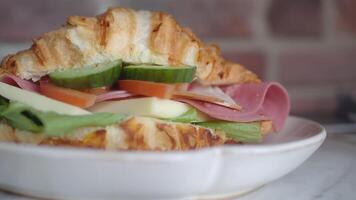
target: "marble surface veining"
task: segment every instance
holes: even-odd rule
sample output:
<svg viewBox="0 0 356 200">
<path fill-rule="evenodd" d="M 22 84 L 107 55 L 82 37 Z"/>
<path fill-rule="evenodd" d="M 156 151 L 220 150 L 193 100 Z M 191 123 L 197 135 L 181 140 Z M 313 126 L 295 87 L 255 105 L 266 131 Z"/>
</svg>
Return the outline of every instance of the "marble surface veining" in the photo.
<svg viewBox="0 0 356 200">
<path fill-rule="evenodd" d="M 308 160 L 305 163 L 290 174 L 266 186 L 255 192 L 246 195 L 237 199 L 242 200 L 264 200 L 268 199 L 299 200 L 352 200 L 356 199 L 356 134 L 329 134 L 328 137 L 322 147 Z"/>
<path fill-rule="evenodd" d="M 238 200 L 321 200 L 352 200 L 356 199 L 356 133 L 352 134 L 329 134 L 325 142 L 319 150 L 308 160 L 304 164 L 288 175 L 274 182 L 269 184 L 254 192 L 245 195 L 235 199 Z M 22 197 L 17 195 L 0 192 L 0 200 L 35 200 L 32 198 Z"/>
</svg>

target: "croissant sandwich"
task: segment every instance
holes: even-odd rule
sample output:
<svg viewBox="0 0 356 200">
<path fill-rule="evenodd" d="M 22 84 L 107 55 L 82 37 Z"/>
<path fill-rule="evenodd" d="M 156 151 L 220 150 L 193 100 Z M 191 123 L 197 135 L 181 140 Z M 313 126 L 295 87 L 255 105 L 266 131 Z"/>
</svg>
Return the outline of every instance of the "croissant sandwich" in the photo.
<svg viewBox="0 0 356 200">
<path fill-rule="evenodd" d="M 263 82 L 252 72 L 238 64 L 227 61 L 222 57 L 217 46 L 204 44 L 190 29 L 180 26 L 171 15 L 160 12 L 138 11 L 125 8 L 111 8 L 101 15 L 94 17 L 70 16 L 65 25 L 56 30 L 44 34 L 33 40 L 33 44 L 30 48 L 5 57 L 1 62 L 0 75 L 0 141 L 43 145 L 81 147 L 116 150 L 186 150 L 226 144 L 257 143 L 262 141 L 264 134 L 281 131 L 289 112 L 289 101 L 287 91 L 277 82 Z"/>
</svg>

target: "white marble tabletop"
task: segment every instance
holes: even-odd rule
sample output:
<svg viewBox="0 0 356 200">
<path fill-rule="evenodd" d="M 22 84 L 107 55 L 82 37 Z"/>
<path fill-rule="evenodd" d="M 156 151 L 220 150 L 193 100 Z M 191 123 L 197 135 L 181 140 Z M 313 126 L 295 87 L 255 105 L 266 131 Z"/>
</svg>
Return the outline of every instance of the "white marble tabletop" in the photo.
<svg viewBox="0 0 356 200">
<path fill-rule="evenodd" d="M 272 200 L 276 199 L 291 200 L 351 200 L 356 199 L 356 132 L 348 134 L 335 134 L 329 133 L 325 142 L 321 148 L 307 161 L 300 167 L 285 177 L 267 185 L 256 191 L 241 197 L 237 200 Z M 28 198 L 2 192 L 0 192 L 0 200 L 35 200 L 32 198 Z"/>
</svg>

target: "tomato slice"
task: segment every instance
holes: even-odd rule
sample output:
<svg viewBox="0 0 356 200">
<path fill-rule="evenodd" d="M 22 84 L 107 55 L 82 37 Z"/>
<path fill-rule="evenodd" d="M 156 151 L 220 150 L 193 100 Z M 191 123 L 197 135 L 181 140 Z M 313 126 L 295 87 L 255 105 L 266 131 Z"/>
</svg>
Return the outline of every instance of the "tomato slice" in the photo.
<svg viewBox="0 0 356 200">
<path fill-rule="evenodd" d="M 73 105 L 83 108 L 86 108 L 91 106 L 94 105 L 96 99 L 96 95 L 90 94 L 72 89 L 59 87 L 45 81 L 40 81 L 40 93 L 50 98 L 54 99 Z"/>
<path fill-rule="evenodd" d="M 171 98 L 176 86 L 173 84 L 158 83 L 146 81 L 134 80 L 118 80 L 118 85 L 120 89 L 128 91 L 130 93 L 142 95 L 147 96 L 152 96 L 160 98 L 167 98 L 165 99 Z"/>
</svg>

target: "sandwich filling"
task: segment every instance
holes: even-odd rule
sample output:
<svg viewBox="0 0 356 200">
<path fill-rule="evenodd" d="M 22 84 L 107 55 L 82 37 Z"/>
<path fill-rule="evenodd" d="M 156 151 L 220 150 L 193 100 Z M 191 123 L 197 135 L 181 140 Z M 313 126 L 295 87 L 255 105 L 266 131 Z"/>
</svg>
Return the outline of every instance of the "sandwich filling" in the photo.
<svg viewBox="0 0 356 200">
<path fill-rule="evenodd" d="M 1 105 L 1 118 L 14 128 L 50 136 L 61 136 L 76 129 L 84 127 L 103 126 L 103 127 L 122 122 L 130 116 L 143 116 L 171 122 L 187 123 L 219 131 L 232 140 L 238 142 L 261 142 L 263 132 L 261 124 L 262 121 L 272 121 L 274 131 L 280 130 L 288 113 L 288 98 L 284 89 L 277 83 L 243 84 L 220 87 L 214 86 L 203 86 L 198 83 L 193 83 L 195 72 L 195 67 L 180 67 L 149 65 L 141 64 L 137 65 L 127 64 L 123 65 L 121 61 L 116 61 L 112 63 L 105 63 L 87 67 L 53 72 L 36 83 L 31 81 L 26 81 L 12 75 L 4 75 L 0 83 Z"/>
</svg>

